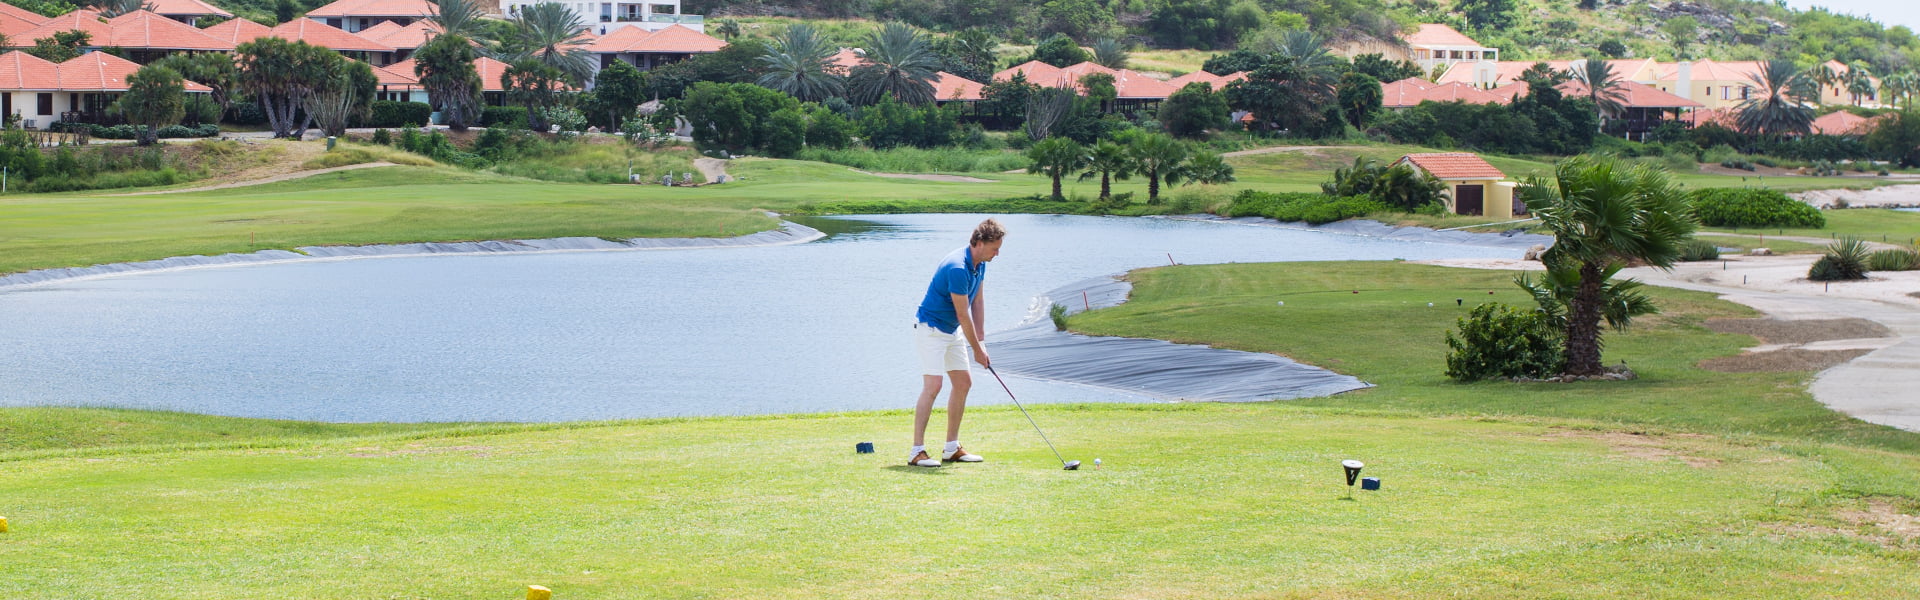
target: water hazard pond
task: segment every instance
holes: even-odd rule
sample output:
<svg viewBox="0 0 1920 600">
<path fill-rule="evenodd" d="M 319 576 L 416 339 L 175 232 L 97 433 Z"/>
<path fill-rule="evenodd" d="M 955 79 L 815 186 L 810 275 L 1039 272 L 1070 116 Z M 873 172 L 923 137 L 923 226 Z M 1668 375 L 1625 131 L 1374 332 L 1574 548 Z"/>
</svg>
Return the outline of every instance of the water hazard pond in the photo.
<svg viewBox="0 0 1920 600">
<path fill-rule="evenodd" d="M 910 407 L 919 382 L 908 329 L 934 263 L 964 241 L 979 215 L 908 215 L 807 220 L 832 236 L 794 246 L 647 251 L 425 256 L 288 263 L 174 271 L 0 289 L 0 406 L 105 406 L 322 421 L 542 421 L 840 411 Z M 1033 298 L 1065 284 L 1145 266 L 1226 262 L 1518 257 L 1517 248 L 1398 240 L 1222 223 L 1156 219 L 1016 215 L 999 217 L 1011 232 L 986 285 L 989 331 L 1006 330 L 1027 319 Z M 1165 399 L 1107 389 L 1022 378 L 1011 382 L 1023 402 L 1160 401 Z M 998 389 L 978 388 L 970 404 L 1005 403 Z"/>
</svg>

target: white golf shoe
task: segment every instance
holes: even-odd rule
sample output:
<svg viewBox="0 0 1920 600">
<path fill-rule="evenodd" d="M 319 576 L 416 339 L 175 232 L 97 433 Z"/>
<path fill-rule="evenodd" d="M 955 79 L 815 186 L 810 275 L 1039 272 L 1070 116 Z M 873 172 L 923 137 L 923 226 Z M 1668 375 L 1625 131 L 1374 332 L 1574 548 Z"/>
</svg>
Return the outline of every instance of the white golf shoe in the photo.
<svg viewBox="0 0 1920 600">
<path fill-rule="evenodd" d="M 984 461 L 983 457 L 979 455 L 966 452 L 964 448 L 956 447 L 952 452 L 943 453 L 942 461 L 975 463 Z"/>
<path fill-rule="evenodd" d="M 942 466 L 941 461 L 932 459 L 926 451 L 920 451 L 908 460 L 908 465 L 920 467 L 938 467 Z"/>
</svg>

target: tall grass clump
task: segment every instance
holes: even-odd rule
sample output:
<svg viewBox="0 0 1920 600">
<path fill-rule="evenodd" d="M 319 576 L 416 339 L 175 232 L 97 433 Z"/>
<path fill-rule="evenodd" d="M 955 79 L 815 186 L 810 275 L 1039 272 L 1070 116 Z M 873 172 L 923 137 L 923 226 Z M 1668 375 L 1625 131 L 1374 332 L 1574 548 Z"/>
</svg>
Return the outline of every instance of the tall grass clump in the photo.
<svg viewBox="0 0 1920 600">
<path fill-rule="evenodd" d="M 524 131 L 490 129 L 476 140 L 472 150 L 491 164 L 490 170 L 500 174 L 546 181 L 580 183 L 624 183 L 629 181 L 629 170 L 643 181 L 656 182 L 664 175 L 671 174 L 677 184 L 685 173 L 693 173 L 692 181 L 703 182 L 704 178 L 692 167 L 697 154 L 690 149 L 678 147 L 643 151 L 623 140 L 552 139 Z"/>
<path fill-rule="evenodd" d="M 1697 239 L 1691 239 L 1682 244 L 1680 260 L 1689 262 L 1715 260 L 1720 257 L 1719 247 L 1712 243 Z"/>
<path fill-rule="evenodd" d="M 1868 257 L 1867 264 L 1868 271 L 1899 271 L 1920 270 L 1920 254 L 1913 249 L 1903 248 L 1894 248 L 1874 252 Z"/>
<path fill-rule="evenodd" d="M 1809 272 L 1808 279 L 1815 281 L 1842 281 L 1867 279 L 1869 251 L 1865 242 L 1859 239 L 1848 237 L 1840 240 L 1829 247 L 1824 255 L 1814 263 Z"/>
<path fill-rule="evenodd" d="M 796 154 L 796 159 L 843 165 L 866 171 L 898 173 L 996 173 L 1027 168 L 1029 161 L 1021 153 L 998 150 L 967 150 L 955 148 L 927 149 L 908 147 L 896 147 L 884 150 L 853 148 L 836 150 L 823 148 L 807 148 Z"/>
<path fill-rule="evenodd" d="M 1261 216 L 1285 222 L 1304 222 L 1316 225 L 1364 216 L 1372 213 L 1385 211 L 1388 207 L 1382 203 L 1365 197 L 1331 196 L 1315 193 L 1273 193 L 1242 189 L 1227 208 L 1224 216 L 1232 217 L 1247 216 Z"/>
</svg>

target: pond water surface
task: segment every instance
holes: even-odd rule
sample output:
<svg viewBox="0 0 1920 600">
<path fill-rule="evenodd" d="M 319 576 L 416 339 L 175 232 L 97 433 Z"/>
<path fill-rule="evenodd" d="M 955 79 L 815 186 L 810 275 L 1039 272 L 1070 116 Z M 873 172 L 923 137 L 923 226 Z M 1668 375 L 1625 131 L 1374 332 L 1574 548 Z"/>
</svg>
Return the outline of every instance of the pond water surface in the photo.
<svg viewBox="0 0 1920 600">
<path fill-rule="evenodd" d="M 919 384 L 908 330 L 935 262 L 964 242 L 981 215 L 906 215 L 806 221 L 833 235 L 815 243 L 777 247 L 491 255 L 449 255 L 287 263 L 164 272 L 0 289 L 0 406 L 106 406 L 319 421 L 534 421 L 815 412 L 910 407 Z M 989 332 L 1011 328 L 1027 317 L 1035 296 L 1078 280 L 1168 263 L 1518 257 L 1514 248 L 1393 240 L 1267 227 L 1161 219 L 1015 215 L 998 217 L 1011 231 L 986 283 Z M 1161 401 L 1147 395 L 1016 377 L 1009 381 L 1024 402 Z M 972 404 L 1005 403 L 1003 392 L 978 386 Z"/>
</svg>

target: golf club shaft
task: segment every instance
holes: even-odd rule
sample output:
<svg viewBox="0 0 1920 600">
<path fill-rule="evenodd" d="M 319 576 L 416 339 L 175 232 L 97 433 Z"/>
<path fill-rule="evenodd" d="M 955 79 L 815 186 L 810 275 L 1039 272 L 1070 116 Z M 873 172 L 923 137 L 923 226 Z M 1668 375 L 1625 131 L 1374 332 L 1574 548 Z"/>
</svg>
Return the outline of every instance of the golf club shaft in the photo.
<svg viewBox="0 0 1920 600">
<path fill-rule="evenodd" d="M 1003 379 L 998 376 L 997 371 L 988 364 L 988 369 L 1013 401 L 1034 427 L 1036 431 L 1061 463 L 1065 466 L 1066 462 L 1053 446 L 1033 419 L 1020 403 L 1005 383 Z"/>
</svg>

